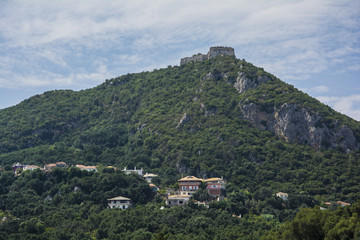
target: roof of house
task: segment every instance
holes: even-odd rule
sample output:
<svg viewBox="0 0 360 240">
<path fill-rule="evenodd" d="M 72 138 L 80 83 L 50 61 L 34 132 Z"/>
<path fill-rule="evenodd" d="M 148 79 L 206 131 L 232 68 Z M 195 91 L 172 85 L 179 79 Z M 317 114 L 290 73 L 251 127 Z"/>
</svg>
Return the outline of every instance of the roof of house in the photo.
<svg viewBox="0 0 360 240">
<path fill-rule="evenodd" d="M 179 181 L 203 181 L 203 179 L 194 177 L 195 176 L 187 176 L 178 180 Z"/>
<path fill-rule="evenodd" d="M 61 165 L 59 164 L 64 165 L 68 165 L 64 162 L 58 162 L 55 164 L 58 164 Z"/>
<path fill-rule="evenodd" d="M 278 195 L 286 195 L 287 197 L 288 193 L 279 192 L 275 194 Z"/>
<path fill-rule="evenodd" d="M 131 201 L 131 199 L 129 198 L 124 197 L 120 196 L 117 197 L 109 199 L 106 200 L 127 200 Z"/>
<path fill-rule="evenodd" d="M 190 198 L 193 196 L 189 195 L 170 195 L 166 198 L 173 198 L 171 199 L 178 198 Z"/>
<path fill-rule="evenodd" d="M 157 177 L 158 175 L 150 173 L 146 173 L 143 177 Z"/>
<path fill-rule="evenodd" d="M 350 203 L 339 201 L 337 201 L 338 204 L 345 205 L 352 205 Z"/>
<path fill-rule="evenodd" d="M 224 180 L 220 178 L 211 178 L 203 180 L 206 182 L 217 181 Z"/>
<path fill-rule="evenodd" d="M 30 169 L 28 168 L 42 168 L 36 165 L 28 165 L 24 168 Z"/>
<path fill-rule="evenodd" d="M 77 164 L 76 167 L 82 169 L 95 169 L 98 167 L 94 166 L 87 166 L 79 164 Z"/>
<path fill-rule="evenodd" d="M 151 183 L 148 185 L 151 187 L 156 187 L 157 189 L 157 186 Z"/>
<path fill-rule="evenodd" d="M 56 164 L 52 163 L 51 164 L 47 164 L 44 166 L 49 167 L 56 167 Z"/>
</svg>

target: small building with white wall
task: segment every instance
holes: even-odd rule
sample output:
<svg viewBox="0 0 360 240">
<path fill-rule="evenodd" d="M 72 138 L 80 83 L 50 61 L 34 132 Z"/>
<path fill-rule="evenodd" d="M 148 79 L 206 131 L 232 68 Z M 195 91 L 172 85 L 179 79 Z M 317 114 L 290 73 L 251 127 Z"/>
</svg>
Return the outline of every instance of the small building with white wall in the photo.
<svg viewBox="0 0 360 240">
<path fill-rule="evenodd" d="M 141 176 L 143 176 L 143 168 L 139 169 L 135 169 L 137 168 L 135 166 L 133 170 L 132 169 L 128 169 L 125 167 L 122 171 L 126 174 L 128 175 L 132 173 L 135 173 Z"/>
<path fill-rule="evenodd" d="M 165 200 L 166 205 L 171 206 L 180 206 L 184 205 L 189 201 L 192 196 L 190 195 L 169 195 L 168 197 L 167 195 L 166 202 Z"/>
<path fill-rule="evenodd" d="M 114 198 L 108 199 L 107 198 L 109 208 L 115 208 L 126 209 L 130 207 L 131 207 L 131 199 L 125 197 L 119 196 Z"/>
<path fill-rule="evenodd" d="M 288 194 L 287 193 L 279 192 L 275 194 L 277 195 L 276 196 L 280 198 L 285 201 L 288 199 Z"/>
<path fill-rule="evenodd" d="M 149 183 L 151 183 L 153 178 L 156 177 L 158 177 L 158 175 L 150 173 L 147 173 L 143 176 L 145 180 Z"/>
</svg>

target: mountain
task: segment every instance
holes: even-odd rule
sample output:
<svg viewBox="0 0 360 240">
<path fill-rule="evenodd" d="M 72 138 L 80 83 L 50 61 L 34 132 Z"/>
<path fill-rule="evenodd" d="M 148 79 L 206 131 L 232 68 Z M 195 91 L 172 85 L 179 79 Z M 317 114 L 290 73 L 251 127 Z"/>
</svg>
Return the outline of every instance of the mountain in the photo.
<svg viewBox="0 0 360 240">
<path fill-rule="evenodd" d="M 357 167 L 359 163 L 360 123 L 337 112 L 258 67 L 232 56 L 217 56 L 209 59 L 142 73 L 130 74 L 107 80 L 102 84 L 94 88 L 77 92 L 69 90 L 55 90 L 34 96 L 15 106 L 0 111 L 0 165 L 5 166 L 18 162 L 30 164 L 39 164 L 64 161 L 70 164 L 100 164 L 131 168 L 135 166 L 160 174 L 164 185 L 174 184 L 180 176 L 188 174 L 201 177 L 224 176 L 233 187 L 255 191 L 263 187 L 270 187 L 275 191 L 300 192 L 350 200 L 358 199 L 359 187 L 356 183 L 360 175 Z"/>
<path fill-rule="evenodd" d="M 196 55 L 182 60 L 181 65 L 145 72 L 125 75 L 108 80 L 94 88 L 77 92 L 69 90 L 55 90 L 34 96 L 15 106 L 0 111 L 0 223 L 0 239 L 261 239 L 306 239 L 312 236 L 350 239 L 360 235 L 358 225 L 360 190 L 360 123 L 334 110 L 272 75 L 244 60 L 236 59 L 230 47 L 222 54 Z M 161 208 L 166 187 L 176 187 L 177 180 L 185 174 L 205 178 L 223 176 L 227 183 L 225 200 L 211 203 L 209 209 L 190 202 L 186 207 Z M 69 164 L 99 165 L 99 173 L 89 172 L 72 167 L 66 169 L 56 168 L 51 172 L 27 171 L 15 176 L 10 167 L 16 162 L 41 165 L 60 161 Z M 156 196 L 143 179 L 135 174 L 126 175 L 121 171 L 104 167 L 109 165 L 121 168 L 140 168 L 159 175 L 153 182 L 163 189 Z M 126 210 L 107 209 L 107 199 L 122 195 L 132 199 L 134 206 Z M 274 195 L 279 191 L 289 193 L 286 202 Z M 351 206 L 331 212 L 338 202 Z M 325 207 L 328 201 L 333 203 L 326 212 L 319 210 L 318 203 Z"/>
</svg>

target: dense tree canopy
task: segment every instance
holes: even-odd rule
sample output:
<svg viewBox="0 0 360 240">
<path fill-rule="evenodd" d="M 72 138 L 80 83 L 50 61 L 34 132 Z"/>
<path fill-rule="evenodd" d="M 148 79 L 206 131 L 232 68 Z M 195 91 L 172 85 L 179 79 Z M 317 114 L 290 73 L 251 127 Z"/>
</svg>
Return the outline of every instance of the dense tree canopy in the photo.
<svg viewBox="0 0 360 240">
<path fill-rule="evenodd" d="M 354 134 L 356 141 L 360 142 L 360 123 L 342 115 L 268 73 L 243 60 L 220 56 L 210 60 L 134 74 L 129 74 L 108 80 L 95 88 L 81 91 L 61 90 L 46 92 L 26 100 L 16 106 L 0 110 L 0 166 L 9 170 L 14 162 L 40 165 L 62 161 L 68 164 L 111 165 L 120 168 L 141 168 L 159 175 L 156 184 L 163 188 L 174 185 L 182 175 L 192 175 L 204 178 L 223 176 L 227 182 L 226 197 L 224 201 L 210 203 L 210 211 L 217 211 L 218 216 L 206 215 L 209 211 L 192 206 L 181 209 L 177 208 L 160 212 L 154 205 L 163 201 L 159 195 L 152 202 L 152 191 L 141 179 L 108 170 L 98 173 L 83 172 L 75 168 L 55 169 L 50 175 L 38 171 L 26 172 L 16 177 L 11 171 L 5 171 L 0 175 L 0 208 L 9 220 L 2 224 L 4 235 L 14 238 L 19 234 L 31 234 L 44 237 L 52 236 L 59 239 L 86 239 L 92 237 L 104 238 L 129 236 L 133 239 L 143 239 L 134 235 L 150 237 L 187 239 L 196 236 L 196 228 L 203 229 L 200 239 L 217 235 L 217 239 L 245 238 L 246 233 L 255 240 L 277 224 L 293 219 L 301 207 L 312 207 L 322 202 L 339 200 L 354 203 L 360 199 L 360 156 L 358 150 L 348 151 L 323 145 L 316 149 L 310 146 L 283 141 L 270 132 L 254 128 L 252 124 L 240 117 L 239 104 L 243 102 L 253 102 L 265 109 L 273 108 L 286 103 L 296 104 L 322 117 L 322 123 L 332 129 L 334 122 L 348 126 Z M 110 222 L 111 215 L 116 213 L 106 208 L 106 199 L 118 195 L 128 196 L 137 204 L 146 204 L 124 212 L 119 212 L 119 216 L 126 216 L 130 221 L 117 226 Z M 239 73 L 256 82 L 259 77 L 267 77 L 270 81 L 239 94 L 233 85 Z M 174 231 L 174 226 L 160 221 L 170 215 L 178 210 L 181 217 L 169 218 L 169 222 L 180 222 L 183 218 L 189 220 L 189 224 L 181 223 L 190 233 Z M 157 227 L 141 223 L 147 216 L 138 214 L 137 209 L 148 213 L 159 222 Z M 221 215 L 230 227 L 223 226 L 214 232 L 205 227 L 205 221 L 217 227 Z M 280 191 L 289 193 L 289 199 L 285 202 L 273 195 Z M 264 229 L 248 227 L 249 221 L 264 225 Z M 205 200 L 209 197 L 201 191 L 195 196 L 199 200 Z M 138 223 L 130 235 L 130 222 Z M 240 220 L 231 214 L 246 216 Z"/>
</svg>

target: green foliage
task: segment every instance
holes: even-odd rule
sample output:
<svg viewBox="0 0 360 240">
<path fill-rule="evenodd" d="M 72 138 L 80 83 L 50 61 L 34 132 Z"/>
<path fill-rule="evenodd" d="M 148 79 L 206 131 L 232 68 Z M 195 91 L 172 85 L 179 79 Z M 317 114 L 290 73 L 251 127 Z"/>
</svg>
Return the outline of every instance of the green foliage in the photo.
<svg viewBox="0 0 360 240">
<path fill-rule="evenodd" d="M 326 210 L 320 210 L 318 206 L 312 209 L 306 208 L 301 210 L 296 216 L 293 221 L 288 222 L 282 226 L 279 230 L 270 232 L 264 239 L 302 239 L 324 239 L 328 240 L 337 239 L 358 239 L 360 236 L 360 201 L 351 206 L 344 208 L 340 207 L 334 211 Z"/>
<path fill-rule="evenodd" d="M 20 221 L 10 221 L 3 232 L 16 238 L 13 234 L 42 235 L 46 238 L 70 239 L 107 238 L 113 235 L 121 239 L 131 238 L 144 239 L 154 238 L 183 239 L 190 237 L 201 239 L 256 239 L 269 228 L 266 221 L 271 220 L 256 216 L 241 220 L 225 217 L 232 214 L 273 216 L 275 220 L 282 222 L 293 219 L 300 207 L 313 207 L 321 201 L 343 200 L 353 203 L 360 199 L 360 186 L 359 150 L 346 153 L 339 149 L 322 148 L 317 150 L 309 146 L 282 141 L 269 132 L 253 128 L 250 122 L 240 119 L 240 104 L 253 102 L 269 113 L 285 103 L 298 105 L 322 117 L 317 126 L 326 126 L 330 129 L 347 125 L 360 142 L 360 127 L 359 123 L 335 111 L 291 86 L 247 62 L 233 57 L 220 56 L 206 61 L 134 74 L 129 74 L 108 80 L 93 89 L 78 91 L 52 91 L 37 95 L 15 106 L 0 111 L 0 165 L 8 170 L 14 162 L 40 165 L 62 161 L 70 165 L 81 164 L 123 167 L 136 167 L 159 174 L 157 185 L 163 188 L 174 185 L 182 175 L 192 175 L 204 178 L 223 176 L 227 182 L 227 200 L 211 204 L 211 210 L 218 211 L 228 225 L 221 226 L 215 233 L 205 228 L 199 236 L 196 229 L 203 229 L 206 221 L 217 227 L 214 216 L 207 216 L 203 210 L 196 210 L 193 215 L 188 208 L 153 213 L 148 205 L 143 210 L 159 221 L 160 227 L 149 226 L 140 219 L 146 217 L 135 210 L 120 212 L 121 216 L 127 213 L 130 220 L 119 225 L 111 225 L 109 216 L 115 213 L 103 209 L 106 204 L 104 199 L 118 195 L 126 195 L 141 205 L 151 200 L 151 189 L 134 175 L 126 177 L 122 173 L 105 170 L 99 173 L 82 172 L 75 168 L 67 170 L 55 169 L 50 176 L 37 171 L 25 172 L 16 178 L 10 171 L 4 171 L 0 176 L 0 191 L 1 209 L 10 211 L 13 216 L 19 217 Z M 267 77 L 269 81 L 239 95 L 233 85 L 240 73 L 257 83 L 259 77 Z M 180 225 L 190 233 L 176 232 L 174 226 L 183 218 L 190 222 Z M 285 202 L 273 196 L 278 191 L 289 192 L 289 200 Z M 123 230 L 132 224 L 137 224 L 133 232 Z M 254 223 L 260 230 L 248 228 L 249 221 Z M 199 193 L 197 199 L 206 199 L 205 195 Z M 48 196 L 52 196 L 52 201 L 43 201 Z M 166 224 L 159 219 L 168 219 L 170 223 Z M 80 191 L 74 192 L 74 187 L 79 187 Z M 260 227 L 265 220 L 265 229 Z M 110 222 L 101 222 L 106 218 Z"/>
</svg>

